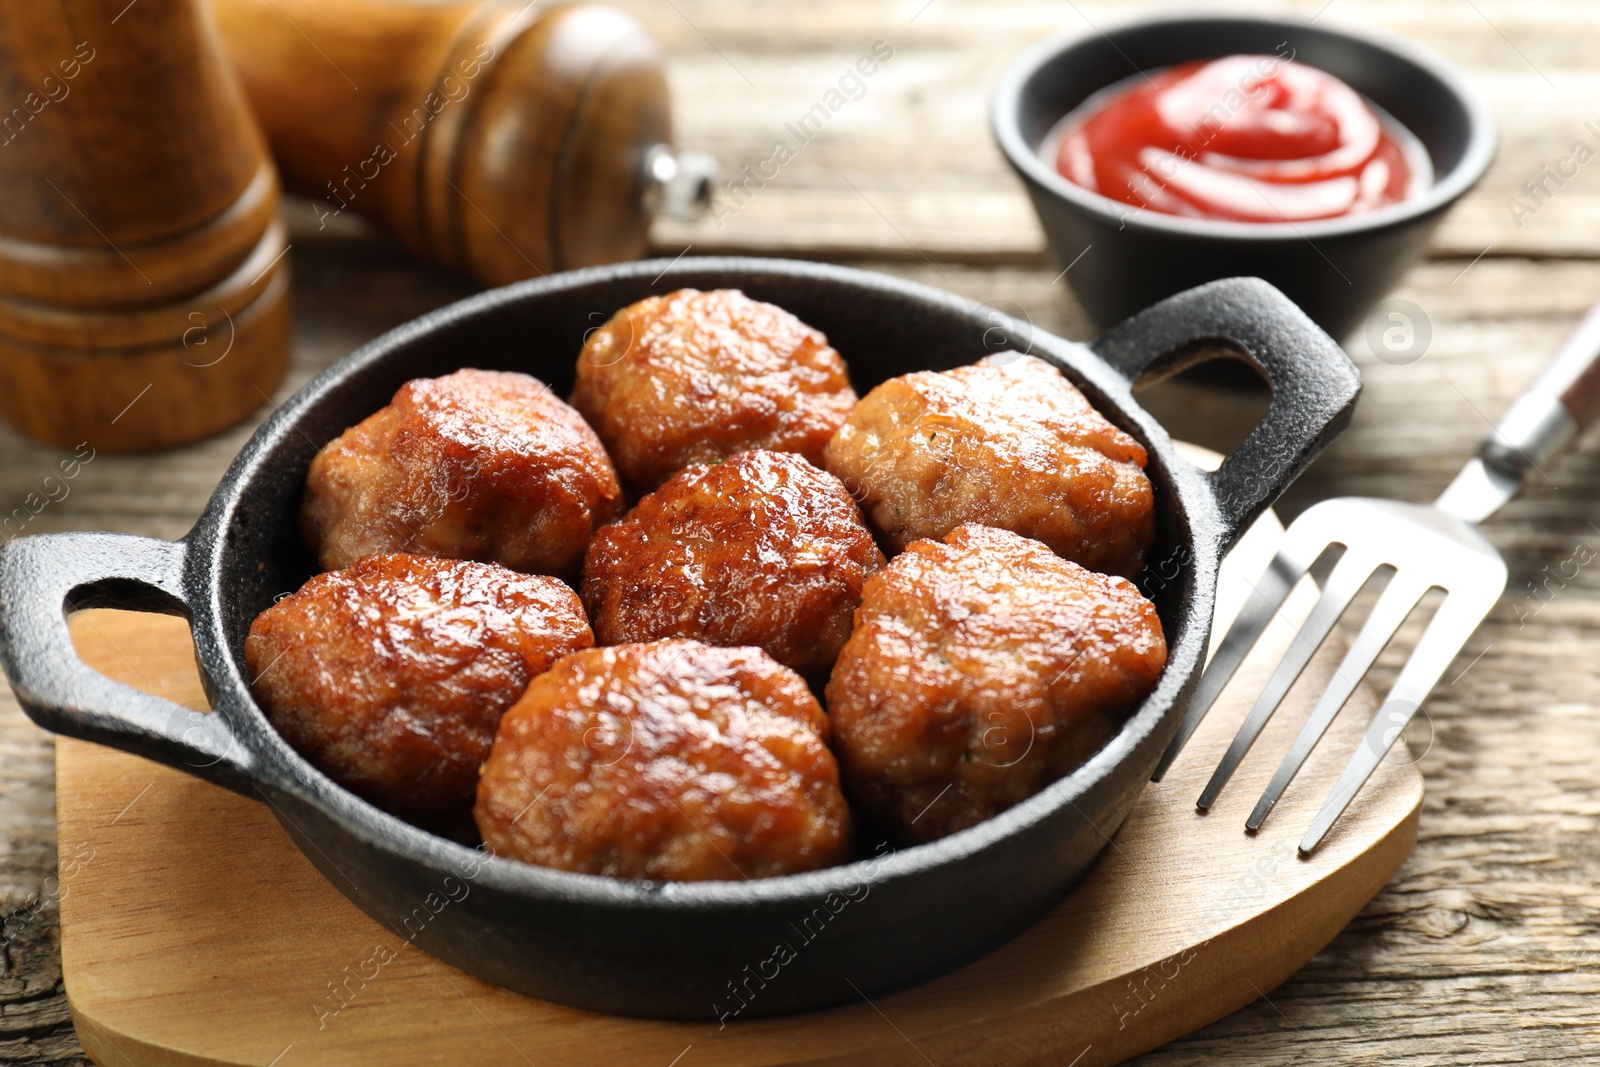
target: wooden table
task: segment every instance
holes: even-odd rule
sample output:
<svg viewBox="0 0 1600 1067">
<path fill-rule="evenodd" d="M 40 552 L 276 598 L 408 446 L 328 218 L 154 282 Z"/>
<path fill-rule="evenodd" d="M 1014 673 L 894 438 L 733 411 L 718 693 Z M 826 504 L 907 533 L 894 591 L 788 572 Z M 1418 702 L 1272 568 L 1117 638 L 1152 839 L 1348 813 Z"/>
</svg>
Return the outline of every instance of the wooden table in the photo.
<svg viewBox="0 0 1600 1067">
<path fill-rule="evenodd" d="M 1429 788 L 1417 851 L 1388 889 L 1302 973 L 1249 1008 L 1143 1058 L 1141 1064 L 1582 1063 L 1600 1056 L 1600 675 L 1589 658 L 1599 646 L 1600 449 L 1566 456 L 1485 527 L 1511 566 L 1510 590 L 1429 703 L 1411 739 Z M 722 219 L 658 227 L 660 253 L 731 251 L 850 261 L 1022 309 L 1037 326 L 1081 339 L 1092 330 L 1046 258 L 1037 222 L 987 134 L 988 89 L 1011 56 L 1040 35 L 1112 21 L 1134 5 L 1016 0 L 760 0 L 623 0 L 667 47 L 682 144 L 711 151 L 730 172 L 768 157 L 784 123 L 808 109 L 874 41 L 889 41 L 895 56 L 774 179 Z M 1583 140 L 1600 149 L 1600 72 L 1600 12 L 1590 0 L 1387 0 L 1303 0 L 1289 6 L 1330 23 L 1377 25 L 1431 44 L 1467 69 L 1502 121 L 1499 158 L 1484 183 L 1456 209 L 1396 295 L 1416 303 L 1432 327 L 1426 354 L 1407 365 L 1378 359 L 1362 335 L 1346 341 L 1368 385 L 1352 428 L 1279 505 L 1286 519 L 1324 496 L 1355 493 L 1421 500 L 1435 495 L 1600 290 L 1600 160 L 1535 204 L 1518 188 Z M 6 948 L 0 980 L 0 1063 L 82 1063 L 59 980 L 51 738 L 24 719 L 7 692 L 0 708 L 0 892 Z M 0 521 L 12 517 L 4 535 L 93 527 L 175 538 L 185 532 L 251 427 L 182 451 L 140 458 L 97 455 L 68 483 L 43 483 L 63 456 L 0 431 Z M 390 245 L 352 226 L 318 232 L 308 210 L 290 206 L 296 307 L 295 370 L 276 400 L 379 331 L 470 292 L 469 284 L 413 265 Z M 1175 433 L 1219 448 L 1239 439 L 1260 399 L 1181 383 L 1151 390 L 1146 399 Z M 1390 652 L 1378 674 L 1391 679 L 1398 657 Z M 1511 197 L 1538 209 L 1515 218 Z"/>
</svg>

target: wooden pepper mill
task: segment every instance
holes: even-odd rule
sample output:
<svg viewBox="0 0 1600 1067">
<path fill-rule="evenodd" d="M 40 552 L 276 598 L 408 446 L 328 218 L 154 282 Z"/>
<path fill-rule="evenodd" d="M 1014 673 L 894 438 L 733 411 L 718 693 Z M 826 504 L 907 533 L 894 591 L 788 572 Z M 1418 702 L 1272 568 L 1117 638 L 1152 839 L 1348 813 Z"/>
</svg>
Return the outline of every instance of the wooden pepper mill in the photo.
<svg viewBox="0 0 1600 1067">
<path fill-rule="evenodd" d="M 688 215 L 709 201 L 715 169 L 704 157 L 673 154 L 668 96 L 659 48 L 634 19 L 610 8 L 588 5 L 544 7 L 521 0 L 434 4 L 398 3 L 393 0 L 212 0 L 231 56 L 290 189 L 309 198 L 321 221 L 348 210 L 376 221 L 416 254 L 495 285 L 561 269 L 637 258 L 646 251 L 650 218 L 660 208 Z"/>
<path fill-rule="evenodd" d="M 222 52 L 209 12 L 194 0 L 0 0 L 0 416 L 30 437 L 68 448 L 85 441 L 101 451 L 144 449 L 191 441 L 233 424 L 262 404 L 283 378 L 289 353 L 289 301 L 284 229 L 275 217 L 279 186 L 263 142 Z"/>
</svg>

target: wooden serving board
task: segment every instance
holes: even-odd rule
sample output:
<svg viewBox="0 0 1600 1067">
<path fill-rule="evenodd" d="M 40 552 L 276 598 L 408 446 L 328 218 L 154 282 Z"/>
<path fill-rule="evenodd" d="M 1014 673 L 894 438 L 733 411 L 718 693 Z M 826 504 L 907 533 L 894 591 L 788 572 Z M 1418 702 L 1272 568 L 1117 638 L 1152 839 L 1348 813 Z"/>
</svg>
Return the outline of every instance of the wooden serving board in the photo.
<svg viewBox="0 0 1600 1067">
<path fill-rule="evenodd" d="M 57 751 L 63 974 L 79 1040 L 102 1065 L 361 1065 L 423 1063 L 525 1066 L 600 1064 L 610 1067 L 787 1067 L 797 1064 L 1109 1065 L 1161 1044 L 1266 995 L 1325 945 L 1390 878 L 1413 848 L 1423 783 L 1400 749 L 1385 762 L 1313 858 L 1297 858 L 1296 844 L 1360 737 L 1376 701 L 1362 688 L 1258 835 L 1246 836 L 1242 822 L 1337 662 L 1338 648 L 1317 656 L 1209 816 L 1195 813 L 1193 801 L 1315 594 L 1304 582 L 1163 782 L 1149 787 L 1097 865 L 1057 908 L 1023 935 L 967 967 L 915 988 L 816 1013 L 728 1024 L 668 1022 L 611 1017 L 542 1002 L 485 983 L 424 954 L 357 910 L 301 856 L 264 806 L 136 757 L 62 738 Z M 205 707 L 185 625 L 180 619 L 91 610 L 73 617 L 73 634 L 84 659 L 110 676 L 197 708 Z M 1219 618 L 1231 618 L 1282 531 L 1270 517 L 1250 532 L 1225 567 Z"/>
</svg>

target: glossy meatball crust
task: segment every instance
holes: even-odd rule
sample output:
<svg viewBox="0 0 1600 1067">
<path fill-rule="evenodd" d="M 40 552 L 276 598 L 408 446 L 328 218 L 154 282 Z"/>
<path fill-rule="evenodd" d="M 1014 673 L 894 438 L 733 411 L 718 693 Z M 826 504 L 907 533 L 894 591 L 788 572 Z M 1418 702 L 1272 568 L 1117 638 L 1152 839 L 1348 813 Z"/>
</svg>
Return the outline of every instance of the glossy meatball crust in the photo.
<svg viewBox="0 0 1600 1067">
<path fill-rule="evenodd" d="M 301 519 L 303 532 L 325 569 L 340 568 L 371 552 L 405 552 L 495 562 L 526 572 L 574 576 L 594 530 L 624 510 L 618 477 L 598 437 L 577 413 L 536 379 L 523 374 L 464 369 L 443 377 L 406 382 L 389 404 L 324 447 L 311 464 Z"/>
<path fill-rule="evenodd" d="M 1015 805 L 1080 765 L 1106 742 L 1150 691 L 1166 661 L 1166 644 L 1155 608 L 1126 579 L 1094 573 L 1055 555 L 1043 544 L 1003 530 L 962 525 L 942 541 L 918 540 L 867 583 L 853 633 L 841 654 L 825 692 L 847 790 L 883 829 L 902 840 L 927 841 L 973 825 Z"/>
<path fill-rule="evenodd" d="M 347 569 L 318 575 L 254 619 L 244 647 L 254 695 L 283 739 L 328 775 L 356 793 L 405 818 L 433 828 L 467 825 L 481 762 L 487 757 L 500 717 L 519 697 L 529 681 L 561 656 L 592 645 L 592 635 L 576 595 L 560 581 L 483 563 L 396 554 L 366 556 Z"/>
<path fill-rule="evenodd" d="M 1136 578 L 1153 537 L 1153 490 L 1144 472 L 1147 454 L 1138 442 L 1109 423 L 1053 366 L 1033 357 L 1004 354 L 947 373 L 917 372 L 883 382 L 859 403 L 826 449 L 825 466 L 845 483 L 891 547 L 898 551 L 919 538 L 941 538 L 963 522 L 995 526 L 1042 541 L 1063 557 L 1098 571 Z"/>
<path fill-rule="evenodd" d="M 751 299 L 738 290 L 701 291 L 686 289 L 629 304 L 588 337 L 578 361 L 572 403 L 599 432 L 629 488 L 639 495 L 654 489 L 678 470 L 752 448 L 797 452 L 819 465 L 823 449 L 858 398 L 849 383 L 844 362 L 822 334 L 779 307 Z"/>
<path fill-rule="evenodd" d="M 504 717 L 479 783 L 475 816 L 484 841 L 495 854 L 555 868 L 625 878 L 684 881 L 753 878 L 816 869 L 846 858 L 850 824 L 834 756 L 827 747 L 828 721 L 803 680 L 756 648 L 722 649 L 685 639 L 590 649 L 567 657 L 536 679 Z"/>
<path fill-rule="evenodd" d="M 885 562 L 851 497 L 838 480 L 797 455 L 759 450 L 737 454 L 723 463 L 687 468 L 644 499 L 623 519 L 602 529 L 591 543 L 584 564 L 582 595 L 599 643 L 609 645 L 677 637 L 693 638 L 719 646 L 760 646 L 781 664 L 822 682 L 849 634 L 863 582 Z"/>
</svg>

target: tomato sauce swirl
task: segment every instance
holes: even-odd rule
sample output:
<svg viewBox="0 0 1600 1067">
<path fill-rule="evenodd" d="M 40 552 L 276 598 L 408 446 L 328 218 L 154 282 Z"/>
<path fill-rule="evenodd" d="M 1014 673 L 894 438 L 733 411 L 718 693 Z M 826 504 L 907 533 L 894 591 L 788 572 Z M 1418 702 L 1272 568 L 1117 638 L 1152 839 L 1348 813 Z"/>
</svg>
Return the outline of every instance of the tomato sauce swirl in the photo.
<svg viewBox="0 0 1600 1067">
<path fill-rule="evenodd" d="M 1274 55 L 1237 55 L 1183 64 L 1145 75 L 1093 99 L 1064 120 L 1055 149 L 1055 168 L 1073 183 L 1126 204 L 1179 216 L 1254 223 L 1297 222 L 1360 214 L 1399 202 L 1432 181 L 1428 158 L 1414 137 L 1341 80 L 1316 68 Z"/>
</svg>

